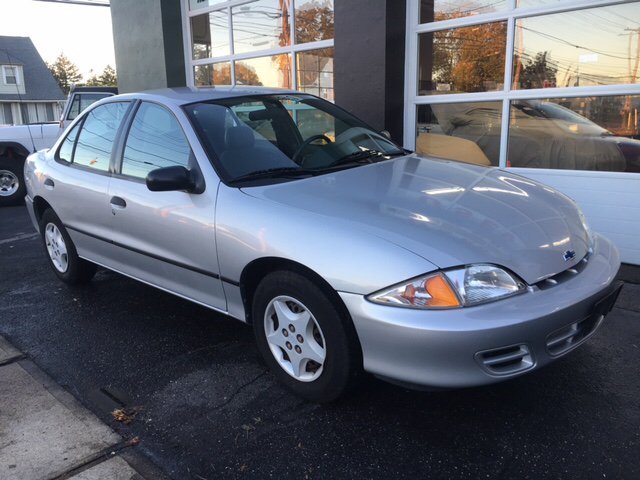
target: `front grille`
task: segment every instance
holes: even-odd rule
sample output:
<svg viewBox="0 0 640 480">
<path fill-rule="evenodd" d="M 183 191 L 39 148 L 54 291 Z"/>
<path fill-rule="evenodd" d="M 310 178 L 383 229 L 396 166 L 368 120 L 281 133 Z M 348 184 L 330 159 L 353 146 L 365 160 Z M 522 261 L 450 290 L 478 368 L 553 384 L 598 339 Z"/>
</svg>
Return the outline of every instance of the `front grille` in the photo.
<svg viewBox="0 0 640 480">
<path fill-rule="evenodd" d="M 588 263 L 590 254 L 588 253 L 574 266 L 536 283 L 535 286 L 542 290 L 546 290 L 566 281 L 583 271 L 586 267 Z"/>
<path fill-rule="evenodd" d="M 592 333 L 593 333 L 602 319 L 603 315 L 596 316 L 594 315 L 573 323 L 554 332 L 547 337 L 546 345 L 548 353 L 552 356 L 557 356 L 562 355 L 580 344 Z"/>
<path fill-rule="evenodd" d="M 529 348 L 526 344 L 508 346 L 479 352 L 475 356 L 476 360 L 485 371 L 493 375 L 507 375 L 530 369 L 534 364 L 534 360 Z"/>
</svg>

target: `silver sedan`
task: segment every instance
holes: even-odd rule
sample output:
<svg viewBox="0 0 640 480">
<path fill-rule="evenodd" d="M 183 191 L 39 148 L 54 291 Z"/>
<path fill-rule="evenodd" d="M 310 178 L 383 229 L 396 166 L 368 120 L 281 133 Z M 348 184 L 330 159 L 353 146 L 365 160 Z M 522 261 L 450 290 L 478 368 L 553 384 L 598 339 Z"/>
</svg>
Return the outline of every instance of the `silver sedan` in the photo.
<svg viewBox="0 0 640 480">
<path fill-rule="evenodd" d="M 282 90 L 185 88 L 111 97 L 95 104 L 77 118 L 51 149 L 31 155 L 26 163 L 27 204 L 33 223 L 41 234 L 48 261 L 59 279 L 69 284 L 88 282 L 100 265 L 253 325 L 259 350 L 275 375 L 296 394 L 313 401 L 331 401 L 347 391 L 363 370 L 394 383 L 415 387 L 466 387 L 506 380 L 543 366 L 580 345 L 596 331 L 614 303 L 621 287 L 614 279 L 620 263 L 616 248 L 605 238 L 591 231 L 575 202 L 551 188 L 507 171 L 412 154 L 333 104 L 310 95 Z"/>
</svg>

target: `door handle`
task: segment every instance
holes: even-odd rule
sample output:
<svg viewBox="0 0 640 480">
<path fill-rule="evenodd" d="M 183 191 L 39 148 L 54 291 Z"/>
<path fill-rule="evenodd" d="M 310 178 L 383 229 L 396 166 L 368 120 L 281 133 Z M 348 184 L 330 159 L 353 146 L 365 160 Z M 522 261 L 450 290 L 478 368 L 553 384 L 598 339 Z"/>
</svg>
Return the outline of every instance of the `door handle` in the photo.
<svg viewBox="0 0 640 480">
<path fill-rule="evenodd" d="M 120 208 L 125 208 L 126 206 L 126 201 L 122 198 L 117 196 L 113 196 L 112 198 L 111 196 L 110 202 L 113 207 Z"/>
<path fill-rule="evenodd" d="M 53 188 L 55 184 L 54 181 L 49 178 L 46 178 L 44 181 L 44 186 L 49 189 L 51 189 Z"/>
</svg>

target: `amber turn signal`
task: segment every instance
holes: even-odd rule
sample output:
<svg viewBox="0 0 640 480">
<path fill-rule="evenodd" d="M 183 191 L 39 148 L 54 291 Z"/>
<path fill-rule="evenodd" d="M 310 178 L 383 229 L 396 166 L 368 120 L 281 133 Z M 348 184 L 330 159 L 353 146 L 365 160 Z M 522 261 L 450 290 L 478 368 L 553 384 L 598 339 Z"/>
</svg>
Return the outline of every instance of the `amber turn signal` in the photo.
<svg viewBox="0 0 640 480">
<path fill-rule="evenodd" d="M 449 284 L 441 275 L 428 278 L 425 282 L 425 289 L 432 298 L 428 303 L 429 306 L 434 307 L 453 307 L 460 306 L 460 303 L 455 293 L 449 285 Z"/>
</svg>

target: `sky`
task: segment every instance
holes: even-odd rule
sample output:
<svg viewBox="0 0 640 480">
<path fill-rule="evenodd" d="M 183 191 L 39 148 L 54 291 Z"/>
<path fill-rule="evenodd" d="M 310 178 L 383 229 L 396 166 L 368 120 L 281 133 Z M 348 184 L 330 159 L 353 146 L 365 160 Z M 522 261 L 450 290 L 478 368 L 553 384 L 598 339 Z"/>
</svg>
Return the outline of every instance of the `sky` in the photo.
<svg viewBox="0 0 640 480">
<path fill-rule="evenodd" d="M 640 55 L 638 34 L 640 25 L 640 13 L 638 3 L 631 3 L 551 15 L 523 19 L 523 41 L 525 52 L 530 56 L 538 52 L 549 52 L 552 64 L 558 69 L 557 80 L 562 86 L 573 86 L 579 72 L 581 86 L 614 83 L 631 83 L 630 79 L 636 59 Z M 634 83 L 640 83 L 637 75 Z M 603 78 L 613 78 L 609 82 Z"/>
<path fill-rule="evenodd" d="M 98 76 L 108 64 L 115 68 L 115 61 L 110 11 L 109 7 L 61 4 L 31 0 L 0 0 L 0 17 L 2 21 L 0 36 L 23 36 L 30 37 L 44 61 L 52 64 L 60 53 L 64 53 L 79 69 L 86 81 L 92 68 Z"/>
</svg>

